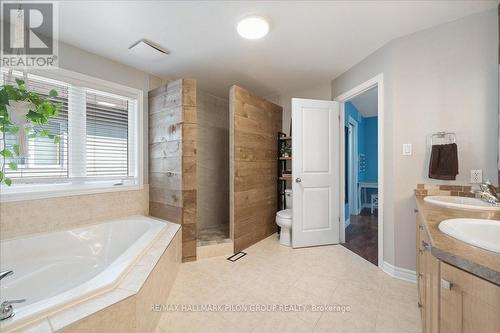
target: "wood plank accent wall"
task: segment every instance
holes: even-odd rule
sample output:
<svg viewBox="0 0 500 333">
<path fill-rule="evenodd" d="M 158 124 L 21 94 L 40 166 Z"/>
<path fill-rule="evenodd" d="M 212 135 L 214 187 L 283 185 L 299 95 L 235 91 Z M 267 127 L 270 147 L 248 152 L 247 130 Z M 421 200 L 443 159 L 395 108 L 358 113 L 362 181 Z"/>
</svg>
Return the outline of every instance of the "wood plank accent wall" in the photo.
<svg viewBox="0 0 500 333">
<path fill-rule="evenodd" d="M 232 86 L 230 90 L 230 223 L 235 253 L 240 251 L 276 232 L 277 228 L 275 221 L 277 206 L 277 133 L 282 129 L 282 107 L 265 100 L 238 86 Z"/>
<path fill-rule="evenodd" d="M 181 224 L 182 228 L 182 255 L 183 261 L 189 261 L 196 260 L 196 222 L 197 218 L 196 197 L 196 153 L 197 131 L 196 94 L 196 80 L 179 79 L 149 92 L 149 161 L 150 215 Z"/>
</svg>

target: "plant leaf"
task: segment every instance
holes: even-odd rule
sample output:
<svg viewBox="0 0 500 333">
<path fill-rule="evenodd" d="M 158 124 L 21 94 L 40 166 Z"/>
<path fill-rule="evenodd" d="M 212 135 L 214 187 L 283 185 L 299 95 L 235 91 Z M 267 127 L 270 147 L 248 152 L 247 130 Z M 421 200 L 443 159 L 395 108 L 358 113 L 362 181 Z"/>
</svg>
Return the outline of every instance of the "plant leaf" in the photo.
<svg viewBox="0 0 500 333">
<path fill-rule="evenodd" d="M 18 144 L 14 144 L 13 146 L 13 150 L 15 153 L 15 154 L 19 156 L 20 152 L 20 146 Z"/>
<path fill-rule="evenodd" d="M 7 103 L 8 105 L 8 94 L 7 92 L 3 87 L 0 91 L 0 104 L 6 105 Z"/>
<path fill-rule="evenodd" d="M 0 184 L 2 182 L 3 178 L 3 171 L 0 170 Z"/>
<path fill-rule="evenodd" d="M 56 144 L 60 143 L 60 137 L 59 136 L 55 136 L 54 139 L 54 144 Z"/>
<path fill-rule="evenodd" d="M 25 83 L 25 81 L 20 79 L 15 79 L 16 82 L 19 87 L 23 86 Z"/>
<path fill-rule="evenodd" d="M 13 181 L 9 178 L 5 178 L 4 181 L 7 186 L 11 186 L 12 182 Z"/>
<path fill-rule="evenodd" d="M 8 164 L 9 168 L 13 170 L 17 170 L 17 163 L 13 162 L 9 162 Z"/>
<path fill-rule="evenodd" d="M 58 94 L 56 90 L 52 89 L 51 91 L 50 89 L 48 96 L 51 97 L 56 97 Z"/>
<path fill-rule="evenodd" d="M 13 154 L 8 150 L 4 149 L 0 151 L 0 155 L 5 156 L 3 157 L 9 158 L 13 157 Z"/>
</svg>

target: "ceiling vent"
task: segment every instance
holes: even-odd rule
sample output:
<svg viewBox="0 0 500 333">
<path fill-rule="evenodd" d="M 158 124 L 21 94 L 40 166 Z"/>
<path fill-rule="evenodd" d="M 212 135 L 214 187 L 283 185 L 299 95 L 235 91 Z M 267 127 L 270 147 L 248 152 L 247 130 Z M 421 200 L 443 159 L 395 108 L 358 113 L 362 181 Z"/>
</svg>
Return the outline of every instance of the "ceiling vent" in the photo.
<svg viewBox="0 0 500 333">
<path fill-rule="evenodd" d="M 169 54 L 169 51 L 145 39 L 141 39 L 133 44 L 129 47 L 129 51 L 133 54 L 141 58 L 149 60 L 158 60 L 162 59 Z"/>
</svg>

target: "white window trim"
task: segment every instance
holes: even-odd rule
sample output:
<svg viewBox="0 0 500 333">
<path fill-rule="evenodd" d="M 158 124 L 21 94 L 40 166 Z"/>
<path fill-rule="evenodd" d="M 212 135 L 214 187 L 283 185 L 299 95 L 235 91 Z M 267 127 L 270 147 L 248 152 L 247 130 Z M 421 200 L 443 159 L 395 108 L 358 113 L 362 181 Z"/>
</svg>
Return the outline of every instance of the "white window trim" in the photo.
<svg viewBox="0 0 500 333">
<path fill-rule="evenodd" d="M 9 193 L 2 193 L 0 197 L 2 202 L 11 202 L 20 201 L 41 199 L 61 197 L 112 192 L 127 191 L 140 190 L 144 189 L 144 185 L 139 184 L 135 185 L 114 185 L 115 182 L 104 181 L 106 182 L 89 182 L 81 184 L 68 183 L 58 184 L 38 184 L 34 186 L 27 186 L 23 189 L 18 188 L 10 190 Z"/>
<path fill-rule="evenodd" d="M 29 73 L 47 78 L 65 82 L 74 85 L 82 86 L 132 98 L 137 100 L 137 107 L 135 128 L 136 136 L 135 149 L 136 151 L 135 168 L 136 181 L 129 184 L 126 179 L 123 184 L 117 185 L 116 180 L 112 181 L 107 180 L 101 181 L 89 181 L 79 184 L 65 182 L 61 183 L 49 184 L 24 185 L 18 184 L 16 186 L 8 187 L 3 184 L 0 187 L 0 202 L 7 202 L 40 199 L 88 194 L 93 194 L 122 191 L 140 190 L 144 188 L 144 130 L 143 126 L 144 122 L 144 93 L 142 90 L 103 80 L 79 73 L 61 69 L 47 70 L 30 70 Z"/>
</svg>

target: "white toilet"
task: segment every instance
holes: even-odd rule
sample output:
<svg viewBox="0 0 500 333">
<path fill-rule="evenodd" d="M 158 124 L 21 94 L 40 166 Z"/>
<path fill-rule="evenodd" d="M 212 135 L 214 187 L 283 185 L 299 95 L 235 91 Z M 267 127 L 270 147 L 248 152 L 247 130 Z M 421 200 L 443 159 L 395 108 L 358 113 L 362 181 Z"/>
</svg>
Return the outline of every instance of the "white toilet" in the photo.
<svg viewBox="0 0 500 333">
<path fill-rule="evenodd" d="M 276 221 L 277 225 L 281 227 L 280 234 L 280 245 L 291 246 L 291 239 L 292 217 L 292 203 L 293 199 L 292 194 L 292 190 L 287 189 L 285 190 L 286 202 L 285 209 L 277 212 L 276 217 Z"/>
</svg>

